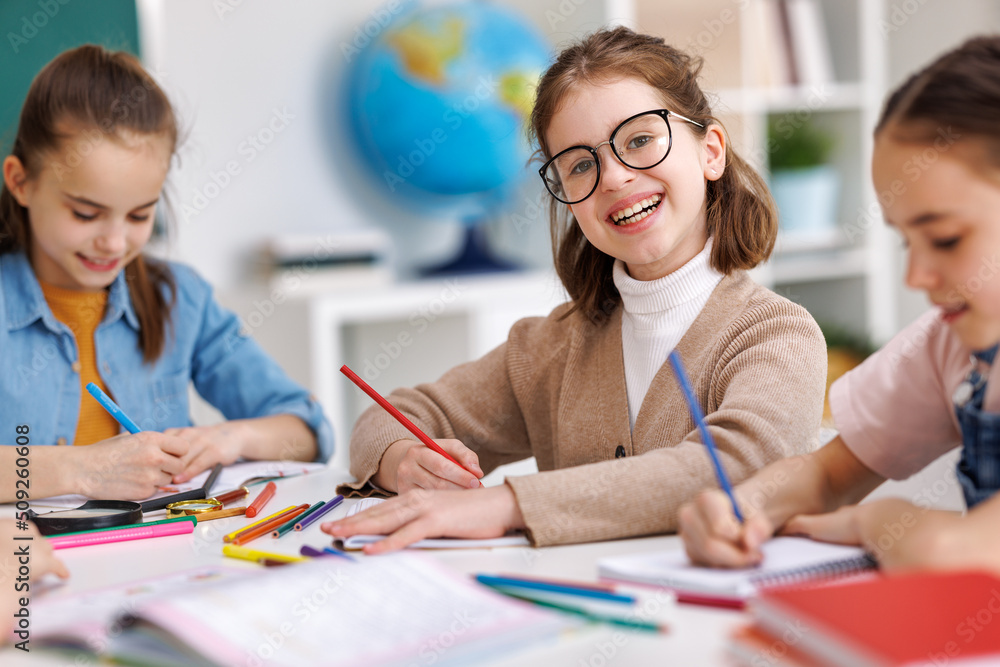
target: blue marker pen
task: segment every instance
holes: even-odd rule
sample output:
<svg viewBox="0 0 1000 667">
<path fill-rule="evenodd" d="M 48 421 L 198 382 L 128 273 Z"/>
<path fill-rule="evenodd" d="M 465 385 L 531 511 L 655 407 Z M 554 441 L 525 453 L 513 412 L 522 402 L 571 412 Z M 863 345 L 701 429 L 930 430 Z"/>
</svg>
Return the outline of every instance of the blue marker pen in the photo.
<svg viewBox="0 0 1000 667">
<path fill-rule="evenodd" d="M 91 382 L 86 387 L 89 393 L 100 403 L 102 407 L 122 425 L 126 429 L 131 433 L 137 433 L 142 430 L 125 414 L 117 404 L 98 387 L 95 383 Z"/>
<path fill-rule="evenodd" d="M 669 354 L 669 359 L 686 400 L 690 412 L 700 432 L 703 442 L 711 457 L 720 486 L 730 498 L 736 518 L 742 523 L 744 519 L 739 509 L 732 487 L 717 455 L 715 444 L 705 422 L 703 414 L 694 394 L 678 352 L 674 350 Z"/>
</svg>

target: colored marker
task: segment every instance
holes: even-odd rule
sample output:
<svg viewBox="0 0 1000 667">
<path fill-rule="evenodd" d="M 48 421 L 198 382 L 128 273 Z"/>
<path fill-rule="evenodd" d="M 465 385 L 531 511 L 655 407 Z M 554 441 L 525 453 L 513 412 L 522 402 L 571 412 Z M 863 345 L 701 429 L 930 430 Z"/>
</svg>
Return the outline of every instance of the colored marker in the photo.
<svg viewBox="0 0 1000 667">
<path fill-rule="evenodd" d="M 737 519 L 742 523 L 744 519 L 740 511 L 731 485 L 718 457 L 714 440 L 706 425 L 702 411 L 698 403 L 679 355 L 675 349 L 670 353 L 669 358 L 687 403 L 690 413 L 696 424 L 701 435 L 704 444 L 714 465 L 716 475 L 720 485 L 731 501 L 734 513 Z"/>
<path fill-rule="evenodd" d="M 142 430 L 132 421 L 112 399 L 104 392 L 95 383 L 91 382 L 86 385 L 87 390 L 112 417 L 127 430 L 131 433 L 135 434 Z"/>
<path fill-rule="evenodd" d="M 221 510 L 213 512 L 209 512 L 198 515 L 201 522 L 236 516 L 245 516 L 246 507 L 241 506 Z"/>
<path fill-rule="evenodd" d="M 231 544 L 223 545 L 222 552 L 225 556 L 258 562 L 266 560 L 281 562 L 286 563 L 308 561 L 306 557 L 267 552 Z"/>
<path fill-rule="evenodd" d="M 245 486 L 241 486 L 241 487 L 225 493 L 214 496 L 211 498 L 217 500 L 224 505 L 235 500 L 243 498 L 249 494 L 249 489 Z"/>
<path fill-rule="evenodd" d="M 167 523 L 91 533 L 66 536 L 54 536 L 47 538 L 53 550 L 142 539 L 189 533 L 193 532 L 196 523 L 187 521 L 181 521 L 174 523 Z"/>
<path fill-rule="evenodd" d="M 246 516 L 250 518 L 254 518 L 274 495 L 276 491 L 276 485 L 272 482 L 268 482 L 266 486 L 247 508 L 246 512 Z"/>
<path fill-rule="evenodd" d="M 315 548 L 304 544 L 300 549 L 300 554 L 304 556 L 312 558 L 323 557 L 340 557 L 354 562 L 357 560 L 348 553 L 332 547 L 325 547 L 321 550 Z"/>
</svg>

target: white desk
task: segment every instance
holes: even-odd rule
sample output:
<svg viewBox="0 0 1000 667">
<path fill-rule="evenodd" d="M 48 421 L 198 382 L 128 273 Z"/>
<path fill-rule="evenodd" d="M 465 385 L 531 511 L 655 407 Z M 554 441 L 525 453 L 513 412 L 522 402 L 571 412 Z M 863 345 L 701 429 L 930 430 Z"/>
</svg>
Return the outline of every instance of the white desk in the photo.
<svg viewBox="0 0 1000 667">
<path fill-rule="evenodd" d="M 688 605 L 677 605 L 670 633 L 660 635 L 611 626 L 591 625 L 556 643 L 510 653 L 488 664 L 492 667 L 603 667 L 613 665 L 675 664 L 708 667 L 725 664 L 724 651 L 727 635 L 745 620 L 742 614 L 733 611 Z M 73 576 L 63 587 L 47 592 L 55 597 L 224 562 L 231 567 L 257 569 L 262 566 L 249 562 L 226 558 L 221 555 L 222 536 L 248 523 L 245 518 L 234 517 L 198 524 L 193 534 L 63 550 L 58 552 Z M 604 556 L 679 547 L 679 538 L 671 536 L 544 548 L 514 548 L 428 552 L 460 573 L 505 572 L 584 580 L 596 580 L 596 560 Z M 329 470 L 278 482 L 276 495 L 266 508 L 271 511 L 290 505 L 332 498 L 336 483 L 349 478 L 343 471 Z M 329 543 L 329 537 L 315 524 L 302 533 L 291 533 L 278 540 L 262 538 L 250 546 L 278 553 L 297 554 L 302 544 L 320 547 Z M 29 654 L 8 648 L 0 650 L 1 665 L 74 665 L 73 660 L 56 654 L 33 651 Z M 328 515 L 331 519 L 341 517 L 353 501 L 347 501 Z M 160 513 L 148 515 L 151 521 Z"/>
</svg>

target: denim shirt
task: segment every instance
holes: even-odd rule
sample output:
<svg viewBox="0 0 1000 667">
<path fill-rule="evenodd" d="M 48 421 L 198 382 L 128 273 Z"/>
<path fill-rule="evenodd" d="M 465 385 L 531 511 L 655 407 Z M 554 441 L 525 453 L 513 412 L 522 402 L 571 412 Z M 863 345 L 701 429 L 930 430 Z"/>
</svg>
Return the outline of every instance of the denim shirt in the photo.
<svg viewBox="0 0 1000 667">
<path fill-rule="evenodd" d="M 117 403 L 143 430 L 163 431 L 168 428 L 190 426 L 188 387 L 192 381 L 197 392 L 229 420 L 288 414 L 301 418 L 315 434 L 318 447 L 317 460 L 326 461 L 333 451 L 333 431 L 318 402 L 296 383 L 242 330 L 237 317 L 214 302 L 210 285 L 187 266 L 168 262 L 177 288 L 163 354 L 151 364 L 145 364 L 139 344 L 139 322 L 132 306 L 123 270 L 110 287 L 105 314 L 94 334 L 98 373 Z M 75 436 L 82 394 L 79 373 L 73 369 L 79 355 L 72 331 L 52 314 L 25 253 L 0 254 L 0 444 L 15 444 L 18 426 L 27 426 L 30 445 L 70 444 Z"/>
</svg>

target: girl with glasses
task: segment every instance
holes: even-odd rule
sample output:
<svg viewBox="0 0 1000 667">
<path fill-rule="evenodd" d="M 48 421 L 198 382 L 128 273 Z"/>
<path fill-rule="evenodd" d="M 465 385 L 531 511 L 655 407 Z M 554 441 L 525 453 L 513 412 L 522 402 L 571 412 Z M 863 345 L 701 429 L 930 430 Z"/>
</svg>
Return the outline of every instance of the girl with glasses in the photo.
<svg viewBox="0 0 1000 667">
<path fill-rule="evenodd" d="M 368 410 L 358 421 L 351 441 L 352 491 L 360 496 L 395 491 L 401 497 L 323 528 L 331 534 L 394 533 L 390 538 L 367 548 L 372 553 L 398 548 L 427 536 L 495 537 L 510 529 L 525 529 L 536 546 L 675 531 L 677 508 L 702 488 L 716 484 L 712 468 L 666 358 L 675 348 L 684 360 L 728 474 L 740 480 L 769 462 L 811 449 L 816 444 L 825 386 L 826 358 L 823 336 L 806 310 L 755 284 L 745 272 L 770 256 L 777 229 L 775 210 L 763 180 L 732 150 L 697 81 L 700 63 L 656 38 L 619 28 L 597 32 L 563 52 L 539 82 L 531 127 L 540 148 L 541 176 L 550 195 L 555 267 L 571 299 L 547 317 L 522 320 L 513 327 L 506 343 L 477 361 L 454 368 L 436 382 L 393 392 L 389 399 L 459 462 L 457 466 L 417 442 L 379 407 Z M 535 456 L 539 474 L 510 478 L 501 486 L 479 490 L 479 476 L 499 465 Z"/>
<path fill-rule="evenodd" d="M 1000 285 L 997 256 L 1000 249 L 1000 36 L 974 38 L 916 73 L 889 97 L 875 131 L 872 174 L 886 222 L 901 235 L 908 253 L 907 286 L 924 291 L 934 307 L 831 388 L 830 404 L 840 435 L 815 453 L 769 465 L 735 489 L 747 523 L 737 523 L 727 497 L 708 491 L 680 511 L 681 529 L 688 553 L 697 563 L 733 567 L 759 562 L 761 544 L 776 532 L 808 535 L 820 540 L 864 546 L 887 568 L 1000 569 L 1000 374 L 995 357 L 1000 341 Z M 895 498 L 855 504 L 886 479 L 906 479 L 946 452 L 961 447 L 955 474 L 969 510 L 965 514 L 931 509 L 950 487 L 939 478 L 914 494 L 913 502 Z"/>
</svg>

